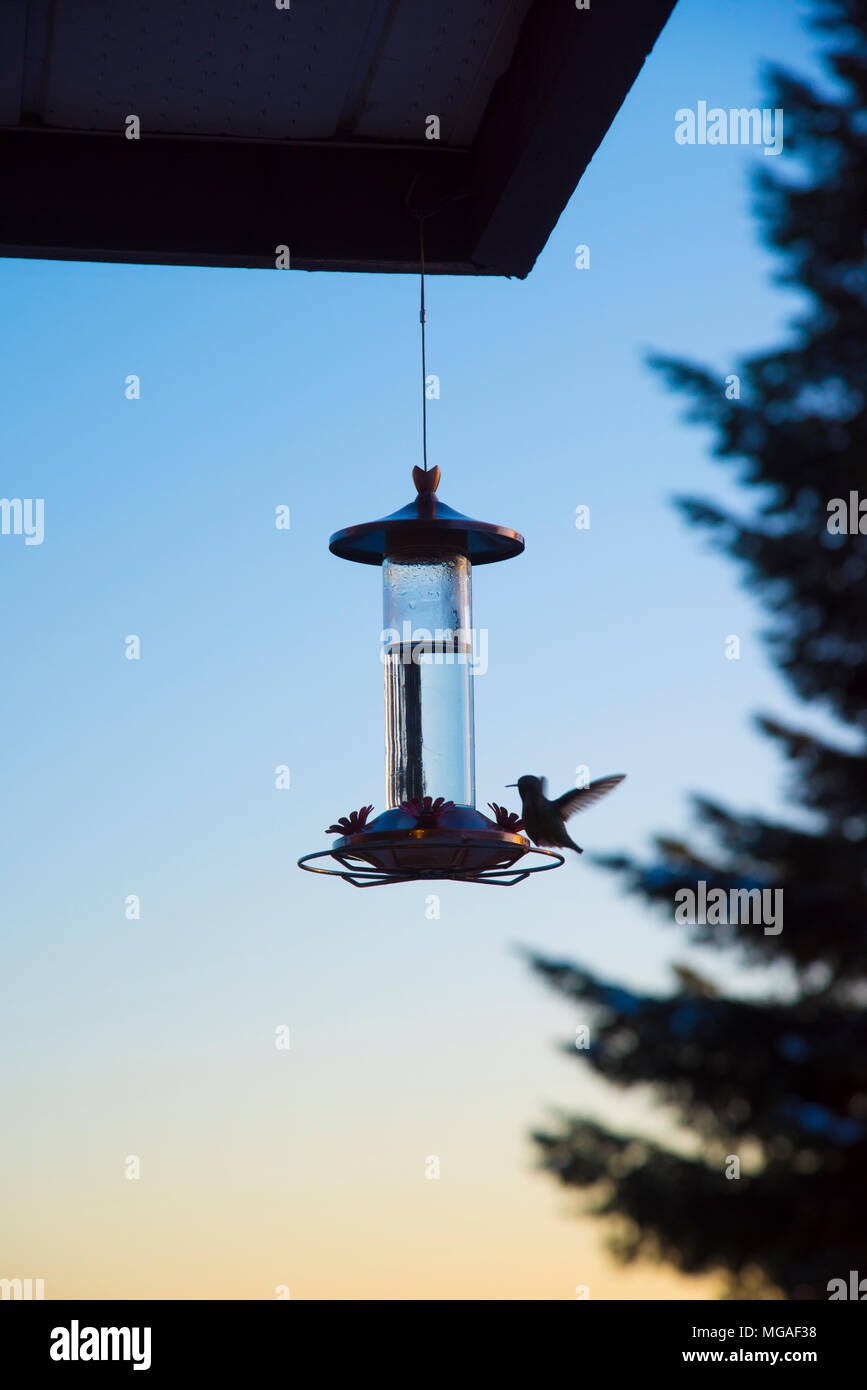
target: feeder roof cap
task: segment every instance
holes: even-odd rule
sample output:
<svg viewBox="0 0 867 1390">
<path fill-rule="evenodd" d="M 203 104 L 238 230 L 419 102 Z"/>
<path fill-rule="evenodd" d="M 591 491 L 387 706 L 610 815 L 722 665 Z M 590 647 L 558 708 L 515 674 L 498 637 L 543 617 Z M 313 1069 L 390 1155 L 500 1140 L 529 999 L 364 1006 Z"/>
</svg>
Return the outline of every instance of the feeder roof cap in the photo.
<svg viewBox="0 0 867 1390">
<path fill-rule="evenodd" d="M 467 555 L 473 565 L 497 562 L 520 554 L 524 549 L 524 538 L 513 529 L 472 519 L 449 507 L 436 496 L 440 475 L 439 467 L 426 471 L 415 467 L 412 474 L 418 494 L 413 501 L 394 513 L 374 521 L 344 528 L 330 536 L 329 551 L 342 558 L 361 563 L 381 565 L 386 556 L 406 550 L 436 551 L 441 546 L 444 553 L 455 551 Z"/>
</svg>

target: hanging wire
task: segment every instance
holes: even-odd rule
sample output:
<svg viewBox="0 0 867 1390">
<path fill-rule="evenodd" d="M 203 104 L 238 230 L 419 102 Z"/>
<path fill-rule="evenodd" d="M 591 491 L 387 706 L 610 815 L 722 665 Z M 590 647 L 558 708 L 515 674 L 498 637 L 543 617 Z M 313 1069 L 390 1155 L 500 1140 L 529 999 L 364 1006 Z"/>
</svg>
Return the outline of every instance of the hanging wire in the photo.
<svg viewBox="0 0 867 1390">
<path fill-rule="evenodd" d="M 416 193 L 420 183 L 420 176 L 417 172 L 413 178 L 405 198 L 405 206 L 408 214 L 419 220 L 420 277 L 420 320 L 421 328 L 423 453 L 424 471 L 428 472 L 427 453 L 427 438 L 425 324 L 426 320 L 424 290 L 425 255 L 424 250 L 424 221 L 429 217 L 439 214 L 452 204 L 469 196 L 469 190 L 462 187 L 443 194 L 433 200 L 429 197 L 418 202 L 416 198 Z"/>
<path fill-rule="evenodd" d="M 420 309 L 421 343 L 422 385 L 423 448 L 424 471 L 428 472 L 427 457 L 426 400 L 426 367 L 425 344 L 425 325 L 426 321 L 424 287 L 424 217 L 419 217 L 420 243 Z"/>
<path fill-rule="evenodd" d="M 470 194 L 470 188 L 454 188 L 448 192 L 441 192 L 439 197 L 424 200 L 425 211 L 415 201 L 415 192 L 420 184 L 420 174 L 416 174 L 408 187 L 404 205 L 410 217 L 418 217 L 418 248 L 420 252 L 421 274 L 421 308 L 418 316 L 421 322 L 421 446 L 424 457 L 424 472 L 428 472 L 428 404 L 427 387 L 427 368 L 425 364 L 425 351 L 424 330 L 425 320 L 424 297 L 424 229 L 425 219 L 443 211 L 453 203 L 458 203 Z"/>
</svg>

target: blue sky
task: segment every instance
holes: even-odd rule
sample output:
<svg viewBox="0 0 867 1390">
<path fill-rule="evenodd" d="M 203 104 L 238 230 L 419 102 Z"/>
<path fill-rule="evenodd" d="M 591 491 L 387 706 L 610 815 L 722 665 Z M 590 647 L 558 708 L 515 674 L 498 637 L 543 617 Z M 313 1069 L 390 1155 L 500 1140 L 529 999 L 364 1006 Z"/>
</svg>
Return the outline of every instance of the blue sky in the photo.
<svg viewBox="0 0 867 1390">
<path fill-rule="evenodd" d="M 3 496 L 45 497 L 45 543 L 0 538 L 4 667 L 4 1080 L 34 1186 L 13 1246 L 25 1265 L 49 1187 L 66 1212 L 118 1153 L 157 1150 L 170 1188 L 204 1133 L 214 1154 L 232 1148 L 253 1189 L 275 1155 L 304 1148 L 313 1174 L 323 1151 L 353 1152 L 361 1131 L 376 1172 L 398 1153 L 446 1149 L 478 1179 L 500 1155 L 505 1171 L 479 1200 L 492 1228 L 508 1225 L 512 1192 L 531 1192 L 543 1234 L 564 1223 L 555 1194 L 533 1176 L 522 1136 L 552 1101 L 618 1116 L 624 1107 L 552 1049 L 577 1021 L 530 977 L 510 947 L 524 942 L 641 987 L 666 988 L 670 960 L 688 960 L 748 993 L 768 981 L 693 952 L 585 858 L 507 892 L 442 883 L 440 921 L 425 919 L 425 884 L 362 892 L 296 870 L 298 855 L 327 845 L 324 826 L 366 801 L 384 808 L 379 573 L 330 556 L 329 533 L 405 504 L 420 451 L 417 282 L 411 277 L 173 268 L 0 261 Z M 681 522 L 669 499 L 683 490 L 744 502 L 642 357 L 650 348 L 715 365 L 722 381 L 744 353 L 779 340 L 799 301 L 770 282 L 774 266 L 750 214 L 749 170 L 761 151 L 675 144 L 676 108 L 762 105 L 761 64 L 770 58 L 815 75 L 816 50 L 793 3 L 683 0 L 526 282 L 444 276 L 428 281 L 428 369 L 441 377 L 441 399 L 429 404 L 429 460 L 442 468 L 441 496 L 454 507 L 524 533 L 525 555 L 474 575 L 474 623 L 489 630 L 489 672 L 475 681 L 478 803 L 515 798 L 503 785 L 532 770 L 565 791 L 579 763 L 629 780 L 575 828 L 588 850 L 642 852 L 653 832 L 687 833 L 691 789 L 741 807 L 785 814 L 778 760 L 749 724 L 755 709 L 812 721 L 770 670 L 758 639 L 762 619 L 731 565 Z M 76 1231 L 38 1248 L 75 1293 Z M 294 1045 L 285 1079 L 271 1078 L 273 1027 L 289 1023 Z M 310 1178 L 306 1199 L 325 1222 L 330 1196 Z M 125 896 L 141 895 L 141 921 L 124 920 Z M 726 635 L 742 637 L 741 661 L 724 659 Z M 100 1290 L 122 1256 L 106 1245 Z M 141 637 L 141 661 L 123 658 L 127 634 Z M 274 790 L 276 765 L 290 765 L 291 790 Z M 274 508 L 291 506 L 291 530 L 274 529 Z M 577 505 L 591 506 L 590 531 L 574 529 Z M 141 400 L 124 399 L 128 374 L 141 377 Z M 575 269 L 575 245 L 590 245 L 590 269 Z"/>
</svg>

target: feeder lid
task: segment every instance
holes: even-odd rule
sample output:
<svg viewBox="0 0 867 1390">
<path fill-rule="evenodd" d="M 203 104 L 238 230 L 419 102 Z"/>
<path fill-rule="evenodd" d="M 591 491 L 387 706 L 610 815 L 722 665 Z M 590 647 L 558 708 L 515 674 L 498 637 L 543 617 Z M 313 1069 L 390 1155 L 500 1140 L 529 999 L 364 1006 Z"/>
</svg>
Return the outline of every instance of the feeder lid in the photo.
<svg viewBox="0 0 867 1390">
<path fill-rule="evenodd" d="M 474 520 L 456 511 L 438 499 L 436 491 L 441 475 L 437 467 L 426 471 L 414 466 L 413 477 L 417 491 L 417 497 L 406 506 L 386 517 L 370 522 L 344 528 L 330 537 L 329 548 L 332 553 L 348 560 L 380 566 L 387 555 L 409 550 L 457 551 L 468 556 L 473 565 L 497 562 L 520 554 L 524 549 L 524 537 L 510 528 Z"/>
</svg>

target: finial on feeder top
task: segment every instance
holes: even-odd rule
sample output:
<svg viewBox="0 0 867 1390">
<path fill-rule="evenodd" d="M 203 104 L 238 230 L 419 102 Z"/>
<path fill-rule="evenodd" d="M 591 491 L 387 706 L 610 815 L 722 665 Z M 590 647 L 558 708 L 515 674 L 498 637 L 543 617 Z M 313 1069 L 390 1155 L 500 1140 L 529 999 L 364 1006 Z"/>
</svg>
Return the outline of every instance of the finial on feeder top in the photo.
<svg viewBox="0 0 867 1390">
<path fill-rule="evenodd" d="M 418 494 L 436 493 L 441 477 L 441 472 L 438 466 L 425 470 L 414 465 L 412 477 Z"/>
</svg>

